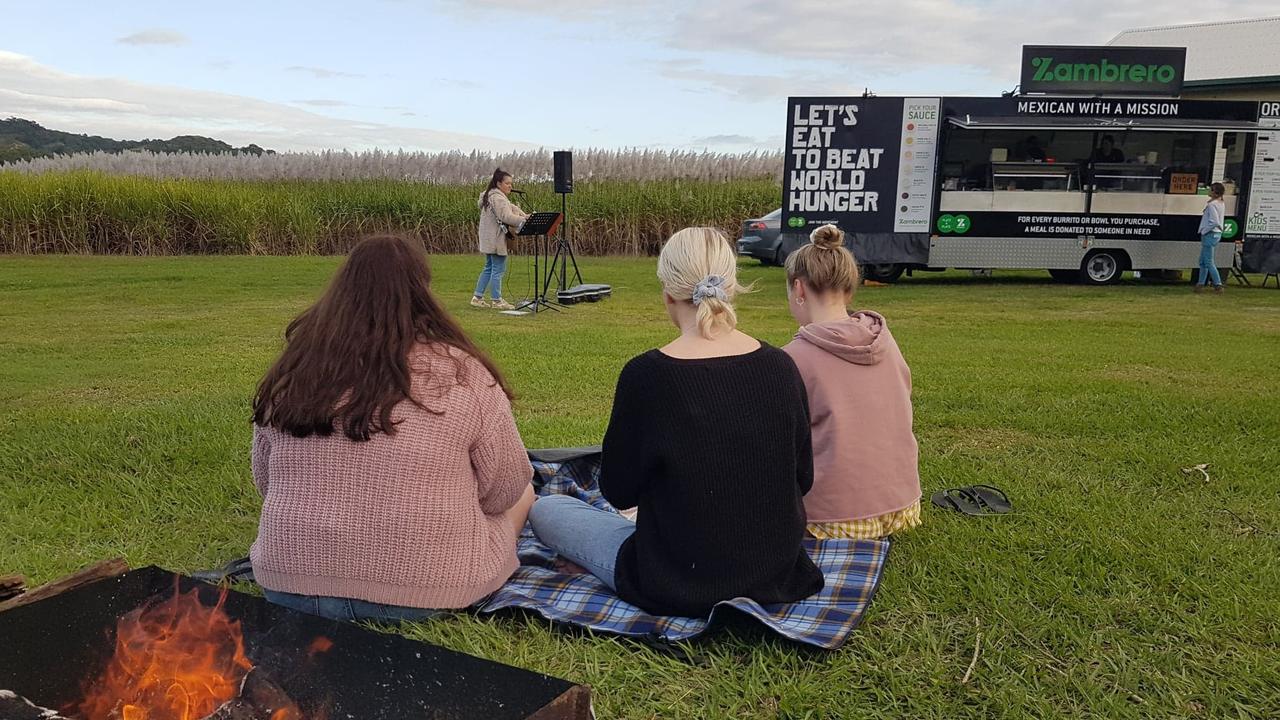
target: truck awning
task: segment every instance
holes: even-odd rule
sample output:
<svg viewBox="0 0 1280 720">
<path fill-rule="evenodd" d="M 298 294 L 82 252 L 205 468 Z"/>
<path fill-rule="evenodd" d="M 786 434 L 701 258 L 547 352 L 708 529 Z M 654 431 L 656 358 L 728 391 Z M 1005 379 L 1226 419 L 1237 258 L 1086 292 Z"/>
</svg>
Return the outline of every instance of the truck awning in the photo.
<svg viewBox="0 0 1280 720">
<path fill-rule="evenodd" d="M 1057 117 L 1008 116 L 1002 117 L 982 117 L 965 115 L 946 117 L 949 123 L 961 129 L 990 130 L 1085 130 L 1112 131 L 1136 130 L 1145 131 L 1201 131 L 1256 132 L 1273 129 L 1262 127 L 1255 121 L 1170 118 Z"/>
</svg>

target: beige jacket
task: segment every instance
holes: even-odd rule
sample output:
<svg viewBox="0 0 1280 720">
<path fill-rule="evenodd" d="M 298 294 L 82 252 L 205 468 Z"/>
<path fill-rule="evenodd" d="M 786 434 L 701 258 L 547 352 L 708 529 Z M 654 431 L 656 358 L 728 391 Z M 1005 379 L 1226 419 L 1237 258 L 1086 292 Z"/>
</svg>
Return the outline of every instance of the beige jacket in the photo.
<svg viewBox="0 0 1280 720">
<path fill-rule="evenodd" d="M 490 199 L 488 208 L 483 207 L 483 193 L 477 204 L 480 209 L 479 232 L 479 251 L 483 254 L 507 255 L 508 253 L 504 224 L 515 232 L 528 216 L 511 202 L 504 193 L 497 189 L 488 190 Z"/>
</svg>

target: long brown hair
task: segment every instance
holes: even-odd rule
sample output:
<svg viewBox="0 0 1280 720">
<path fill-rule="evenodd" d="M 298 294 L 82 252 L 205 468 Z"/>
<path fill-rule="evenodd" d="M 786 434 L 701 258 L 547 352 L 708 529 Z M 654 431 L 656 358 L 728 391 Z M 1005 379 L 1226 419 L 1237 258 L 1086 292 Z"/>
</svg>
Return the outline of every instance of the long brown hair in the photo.
<svg viewBox="0 0 1280 720">
<path fill-rule="evenodd" d="M 253 423 L 270 426 L 298 437 L 332 434 L 337 420 L 348 439 L 367 440 L 378 431 L 393 435 L 392 409 L 404 399 L 428 410 L 412 393 L 411 353 L 417 344 L 429 343 L 432 351 L 454 360 L 458 382 L 465 384 L 463 361 L 449 352 L 450 346 L 480 361 L 510 398 L 512 394 L 495 364 L 471 342 L 457 322 L 446 312 L 430 290 L 431 273 L 421 245 L 398 236 L 380 235 L 361 240 L 340 268 L 321 298 L 286 327 L 286 348 L 258 385 L 253 404 Z"/>
<path fill-rule="evenodd" d="M 487 209 L 490 204 L 490 191 L 497 189 L 499 184 L 505 179 L 512 176 L 500 167 L 496 168 L 487 187 L 482 196 L 481 205 L 483 209 Z"/>
</svg>

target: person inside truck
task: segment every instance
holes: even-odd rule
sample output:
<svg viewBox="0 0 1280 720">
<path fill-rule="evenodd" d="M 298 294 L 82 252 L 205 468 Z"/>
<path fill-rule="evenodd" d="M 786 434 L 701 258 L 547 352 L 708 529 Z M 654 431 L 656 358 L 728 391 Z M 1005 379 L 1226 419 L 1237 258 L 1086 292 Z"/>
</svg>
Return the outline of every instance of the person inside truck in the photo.
<svg viewBox="0 0 1280 720">
<path fill-rule="evenodd" d="M 1047 157 L 1047 150 L 1042 144 L 1040 139 L 1035 135 L 1029 135 L 1023 142 L 1023 159 L 1030 161 L 1044 161 Z"/>
<path fill-rule="evenodd" d="M 1114 138 L 1109 135 L 1104 135 L 1100 140 L 1099 145 L 1093 152 L 1092 160 L 1096 163 L 1121 163 L 1125 161 L 1124 153 L 1120 149 L 1115 147 Z"/>
</svg>

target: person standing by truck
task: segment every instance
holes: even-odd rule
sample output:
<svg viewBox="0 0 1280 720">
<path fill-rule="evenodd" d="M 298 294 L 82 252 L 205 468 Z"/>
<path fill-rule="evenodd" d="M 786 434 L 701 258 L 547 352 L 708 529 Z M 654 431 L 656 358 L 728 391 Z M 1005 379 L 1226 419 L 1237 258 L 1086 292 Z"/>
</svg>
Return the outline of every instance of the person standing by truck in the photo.
<svg viewBox="0 0 1280 720">
<path fill-rule="evenodd" d="M 1198 231 L 1201 238 L 1201 250 L 1199 262 L 1199 276 L 1193 290 L 1198 293 L 1205 291 L 1207 282 L 1212 281 L 1214 292 L 1220 295 L 1225 291 L 1214 258 L 1215 250 L 1221 239 L 1224 228 L 1225 212 L 1225 187 L 1222 183 L 1216 182 L 1211 185 L 1210 196 L 1204 209 Z"/>
</svg>

